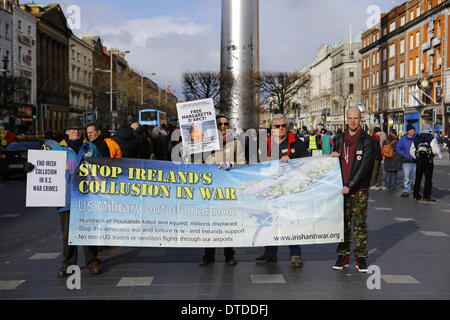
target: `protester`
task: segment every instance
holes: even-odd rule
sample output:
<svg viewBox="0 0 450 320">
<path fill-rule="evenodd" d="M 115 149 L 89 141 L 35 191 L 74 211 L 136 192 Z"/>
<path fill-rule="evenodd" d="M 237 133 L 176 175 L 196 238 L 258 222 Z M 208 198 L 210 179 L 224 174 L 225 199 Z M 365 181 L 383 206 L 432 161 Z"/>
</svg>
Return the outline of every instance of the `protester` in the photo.
<svg viewBox="0 0 450 320">
<path fill-rule="evenodd" d="M 139 142 L 138 138 L 134 135 L 134 130 L 126 124 L 126 121 L 122 120 L 118 124 L 118 129 L 116 133 L 113 137 L 113 139 L 119 146 L 122 152 L 123 158 L 139 158 L 140 153 L 139 146 Z"/>
<path fill-rule="evenodd" d="M 150 139 L 148 139 L 148 137 L 144 128 L 137 123 L 132 123 L 131 127 L 134 131 L 134 133 L 137 138 L 139 142 L 139 153 L 137 157 L 137 158 L 144 159 L 150 159 L 153 153 L 153 146 Z"/>
<path fill-rule="evenodd" d="M 329 132 L 325 130 L 323 130 L 323 134 L 321 138 L 322 150 L 322 154 L 325 155 L 330 155 L 332 152 L 332 138 Z"/>
<path fill-rule="evenodd" d="M 401 197 L 405 198 L 409 196 L 412 191 L 411 180 L 415 180 L 416 172 L 416 165 L 414 157 L 410 154 L 411 147 L 415 138 L 415 129 L 413 125 L 407 125 L 407 134 L 400 139 L 396 146 L 395 152 L 401 157 L 403 174 L 404 174 L 403 189 Z"/>
<path fill-rule="evenodd" d="M 413 196 L 414 194 L 414 200 L 422 200 L 426 202 L 436 202 L 436 200 L 431 198 L 433 173 L 434 167 L 434 157 L 437 156 L 442 160 L 442 155 L 436 138 L 426 130 L 422 130 L 421 134 L 416 136 L 411 146 L 410 155 L 416 159 L 416 164 L 417 168 Z M 425 177 L 424 192 L 423 197 L 420 195 L 421 183 L 423 175 Z"/>
<path fill-rule="evenodd" d="M 271 157 L 272 150 L 276 150 L 275 145 L 277 145 L 279 152 L 279 157 L 281 161 L 287 163 L 290 159 L 294 159 L 309 156 L 305 143 L 298 139 L 292 134 L 288 132 L 288 125 L 284 115 L 275 115 L 272 126 L 273 131 L 273 135 L 267 138 L 267 148 L 268 156 Z M 278 247 L 274 246 L 267 246 L 265 249 L 264 254 L 256 259 L 256 263 L 260 264 L 277 261 L 277 257 Z M 301 248 L 298 244 L 289 246 L 291 259 L 291 266 L 295 268 L 299 268 L 303 266 L 303 262 L 301 258 Z"/>
<path fill-rule="evenodd" d="M 83 137 L 83 127 L 80 120 L 76 119 L 68 120 L 66 128 L 66 137 L 58 144 L 53 147 L 53 150 L 67 152 L 65 180 L 66 184 L 66 206 L 58 209 L 62 230 L 63 252 L 63 264 L 58 273 L 59 278 L 68 276 L 67 272 L 67 268 L 72 265 L 77 265 L 78 253 L 78 247 L 69 245 L 68 241 L 69 235 L 69 230 L 71 195 L 71 184 L 78 167 L 83 160 L 87 158 L 92 158 L 99 157 L 100 153 L 93 143 L 87 142 Z M 91 273 L 99 275 L 102 271 L 100 261 L 97 257 L 99 248 L 91 246 L 83 246 L 86 264 L 90 269 Z"/>
<path fill-rule="evenodd" d="M 169 161 L 170 159 L 169 148 L 168 146 L 169 142 L 166 136 L 165 136 L 161 133 L 159 128 L 155 127 L 153 127 L 151 132 L 151 136 L 153 147 L 153 152 L 156 160 L 163 161 Z"/>
<path fill-rule="evenodd" d="M 122 158 L 122 152 L 119 145 L 111 138 L 106 138 L 101 129 L 95 123 L 91 123 L 86 126 L 86 131 L 89 141 L 93 143 L 97 148 L 103 157 L 108 158 Z"/>
<path fill-rule="evenodd" d="M 321 156 L 322 154 L 321 150 L 320 149 L 321 139 L 320 141 L 320 136 L 317 132 L 317 130 L 312 130 L 310 135 L 305 138 L 305 142 L 309 150 L 311 156 L 315 157 L 316 156 Z"/>
<path fill-rule="evenodd" d="M 220 132 L 221 145 L 221 149 L 210 154 L 205 161 L 206 164 L 213 164 L 220 165 L 221 168 L 225 169 L 246 164 L 244 146 L 241 145 L 239 141 L 234 138 L 229 129 L 229 119 L 223 115 L 217 115 L 216 117 L 217 127 Z M 200 263 L 200 265 L 208 265 L 215 262 L 215 248 L 206 248 Z M 224 248 L 225 262 L 228 265 L 237 265 L 233 248 Z"/>
<path fill-rule="evenodd" d="M 387 144 L 383 148 L 383 156 L 385 157 L 384 162 L 385 180 L 386 192 L 395 192 L 396 190 L 397 173 L 400 168 L 401 164 L 401 156 L 395 153 L 396 146 L 399 140 L 397 134 L 396 130 L 393 129 L 389 134 L 387 138 Z"/>
<path fill-rule="evenodd" d="M 383 157 L 381 153 L 381 150 L 385 141 L 381 139 L 382 135 L 382 131 L 380 127 L 375 127 L 372 136 L 377 140 L 379 148 L 378 147 L 379 153 L 375 159 L 374 169 L 373 169 L 371 181 L 371 189 L 374 190 L 379 190 L 386 189 L 382 184 L 382 165 Z"/>
<path fill-rule="evenodd" d="M 356 241 L 353 253 L 355 257 L 356 266 L 359 272 L 367 272 L 367 258 L 368 254 L 367 245 L 368 235 L 366 222 L 369 196 L 369 190 L 371 177 L 377 151 L 377 141 L 361 129 L 361 113 L 359 108 L 353 107 L 348 110 L 347 116 L 348 128 L 344 134 L 336 135 L 332 156 L 340 158 L 343 182 L 344 186 L 342 190 L 344 197 L 344 242 L 340 243 L 337 249 L 338 257 L 333 269 L 340 270 L 349 266 L 352 235 L 352 221 L 354 224 L 353 233 Z"/>
</svg>

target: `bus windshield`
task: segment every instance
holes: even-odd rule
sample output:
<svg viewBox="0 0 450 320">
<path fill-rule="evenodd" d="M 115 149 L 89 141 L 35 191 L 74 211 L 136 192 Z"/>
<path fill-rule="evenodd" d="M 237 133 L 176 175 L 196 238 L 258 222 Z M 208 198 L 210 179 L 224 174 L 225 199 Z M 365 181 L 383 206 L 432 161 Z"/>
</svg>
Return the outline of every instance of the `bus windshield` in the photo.
<svg viewBox="0 0 450 320">
<path fill-rule="evenodd" d="M 157 121 L 157 112 L 155 111 L 142 111 L 141 114 L 141 121 Z"/>
</svg>

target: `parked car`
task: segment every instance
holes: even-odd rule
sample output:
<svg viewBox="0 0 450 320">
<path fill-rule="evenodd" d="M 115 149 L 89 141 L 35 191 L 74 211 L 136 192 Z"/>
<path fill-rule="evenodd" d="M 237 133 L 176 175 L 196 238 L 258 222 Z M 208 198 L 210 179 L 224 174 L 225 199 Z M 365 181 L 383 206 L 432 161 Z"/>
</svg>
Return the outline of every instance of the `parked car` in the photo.
<svg viewBox="0 0 450 320">
<path fill-rule="evenodd" d="M 28 162 L 28 150 L 37 150 L 50 149 L 56 142 L 52 140 L 46 140 L 42 139 L 44 140 L 18 141 L 13 143 L 0 152 L 0 175 L 3 180 L 7 180 L 11 177 L 17 175 L 26 175 L 26 165 Z"/>
</svg>

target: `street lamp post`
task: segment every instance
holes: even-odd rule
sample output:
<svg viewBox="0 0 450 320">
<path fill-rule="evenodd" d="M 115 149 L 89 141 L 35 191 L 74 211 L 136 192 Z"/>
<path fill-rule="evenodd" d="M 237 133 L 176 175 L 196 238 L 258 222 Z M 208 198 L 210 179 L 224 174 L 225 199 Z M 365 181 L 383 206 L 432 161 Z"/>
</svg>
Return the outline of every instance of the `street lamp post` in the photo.
<svg viewBox="0 0 450 320">
<path fill-rule="evenodd" d="M 96 71 L 110 73 L 110 104 L 111 124 L 111 130 L 115 129 L 114 128 L 114 123 L 115 121 L 113 111 L 113 54 L 117 53 L 120 51 L 116 51 L 110 50 L 110 70 L 101 70 L 98 68 L 95 69 Z M 130 51 L 125 51 L 124 54 L 130 53 Z"/>
</svg>

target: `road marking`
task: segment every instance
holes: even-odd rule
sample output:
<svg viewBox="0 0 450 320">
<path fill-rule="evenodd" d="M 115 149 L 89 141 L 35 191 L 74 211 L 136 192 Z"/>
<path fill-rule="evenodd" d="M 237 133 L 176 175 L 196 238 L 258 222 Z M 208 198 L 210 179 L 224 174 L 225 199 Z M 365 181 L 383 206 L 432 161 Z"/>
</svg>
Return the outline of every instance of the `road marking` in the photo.
<svg viewBox="0 0 450 320">
<path fill-rule="evenodd" d="M 422 282 L 420 282 L 416 279 L 413 277 L 409 275 L 381 275 L 382 279 L 387 283 L 394 284 L 419 284 Z"/>
<path fill-rule="evenodd" d="M 442 210 L 442 212 L 450 213 L 450 210 Z"/>
<path fill-rule="evenodd" d="M 373 203 L 377 201 L 369 199 L 368 202 Z"/>
<path fill-rule="evenodd" d="M 446 233 L 442 232 L 426 231 L 422 231 L 420 232 L 427 236 L 442 237 L 449 237 Z"/>
<path fill-rule="evenodd" d="M 60 257 L 61 253 L 37 253 L 35 254 L 28 259 L 31 260 L 51 260 L 56 259 L 59 255 Z"/>
<path fill-rule="evenodd" d="M 26 281 L 24 280 L 10 280 L 6 281 L 0 281 L 0 290 L 13 290 L 17 288 L 20 285 Z"/>
<path fill-rule="evenodd" d="M 408 222 L 412 221 L 410 222 L 415 222 L 416 220 L 412 218 L 396 218 L 394 219 L 400 222 Z"/>
<path fill-rule="evenodd" d="M 14 218 L 19 216 L 22 214 L 7 214 L 3 215 L 0 215 L 0 218 Z"/>
<path fill-rule="evenodd" d="M 367 253 L 370 255 L 374 254 L 375 252 L 382 253 L 377 249 L 379 248 L 375 248 L 371 250 Z"/>
<path fill-rule="evenodd" d="M 281 274 L 262 274 L 256 275 L 252 274 L 250 275 L 252 284 L 286 284 L 285 277 Z"/>
<path fill-rule="evenodd" d="M 151 285 L 154 278 L 155 277 L 123 277 L 116 286 L 119 287 L 128 287 L 145 286 L 149 286 Z"/>
<path fill-rule="evenodd" d="M 374 208 L 374 210 L 381 211 L 395 211 L 391 208 Z"/>
</svg>

